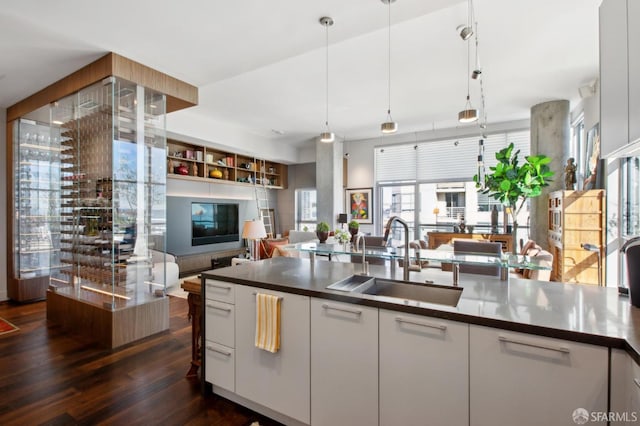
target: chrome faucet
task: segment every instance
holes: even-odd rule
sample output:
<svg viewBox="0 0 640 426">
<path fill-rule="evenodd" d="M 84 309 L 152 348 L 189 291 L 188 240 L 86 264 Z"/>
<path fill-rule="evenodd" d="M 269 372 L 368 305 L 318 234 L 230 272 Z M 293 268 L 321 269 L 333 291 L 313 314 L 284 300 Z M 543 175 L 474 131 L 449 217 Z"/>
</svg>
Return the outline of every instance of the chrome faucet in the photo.
<svg viewBox="0 0 640 426">
<path fill-rule="evenodd" d="M 366 251 L 366 245 L 364 235 L 362 232 L 359 232 L 356 237 L 355 248 L 356 251 L 358 251 L 359 245 L 360 240 L 362 240 L 362 274 L 365 275 L 369 275 L 368 268 L 368 262 L 364 259 L 366 259 L 365 255 Z"/>
<path fill-rule="evenodd" d="M 404 249 L 403 277 L 404 282 L 409 280 L 409 231 L 408 224 L 401 218 L 397 216 L 392 216 L 390 218 L 385 226 L 385 230 L 383 240 L 386 244 L 392 224 L 397 221 L 404 227 L 404 234 L 405 238 Z"/>
</svg>

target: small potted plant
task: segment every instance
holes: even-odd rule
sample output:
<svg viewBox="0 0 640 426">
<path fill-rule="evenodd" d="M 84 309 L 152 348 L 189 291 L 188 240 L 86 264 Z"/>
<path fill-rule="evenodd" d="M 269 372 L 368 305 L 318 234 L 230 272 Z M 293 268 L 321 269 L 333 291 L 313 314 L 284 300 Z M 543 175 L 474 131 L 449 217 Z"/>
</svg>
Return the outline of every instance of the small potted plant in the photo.
<svg viewBox="0 0 640 426">
<path fill-rule="evenodd" d="M 359 231 L 359 222 L 358 222 L 355 220 L 351 220 L 348 224 L 348 228 L 349 232 L 351 235 L 353 240 Z"/>
<path fill-rule="evenodd" d="M 324 243 L 328 238 L 329 234 L 329 226 L 327 222 L 321 221 L 323 222 L 319 222 L 316 226 L 316 234 L 320 242 L 320 243 Z"/>
</svg>

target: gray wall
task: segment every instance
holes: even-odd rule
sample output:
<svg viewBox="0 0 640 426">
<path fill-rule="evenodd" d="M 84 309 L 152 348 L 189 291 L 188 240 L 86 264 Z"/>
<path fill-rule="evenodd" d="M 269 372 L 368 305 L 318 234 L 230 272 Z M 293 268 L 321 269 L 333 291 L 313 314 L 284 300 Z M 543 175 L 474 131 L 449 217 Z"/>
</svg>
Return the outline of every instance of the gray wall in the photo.
<svg viewBox="0 0 640 426">
<path fill-rule="evenodd" d="M 277 190 L 277 214 L 279 225 L 277 229 L 279 233 L 283 233 L 284 231 L 294 229 L 295 223 L 295 189 L 316 188 L 316 169 L 315 162 L 301 164 L 291 165 L 288 166 L 288 188 L 285 190 Z"/>
<path fill-rule="evenodd" d="M 253 216 L 249 217 L 250 211 L 255 210 L 255 202 L 251 203 L 252 210 L 248 208 L 249 201 L 242 200 L 167 196 L 167 252 L 176 255 L 181 255 L 202 253 L 216 251 L 233 249 L 242 247 L 243 242 L 240 238 L 237 242 L 229 242 L 197 246 L 191 246 L 191 202 L 216 203 L 239 203 L 239 233 L 242 234 L 242 229 L 244 221 L 253 218 Z"/>
<path fill-rule="evenodd" d="M 6 241 L 7 229 L 6 225 L 7 219 L 7 198 L 5 189 L 6 185 L 7 174 L 11 167 L 5 167 L 0 174 L 0 198 L 0 284 L 0 301 L 7 300 L 7 250 Z M 0 152 L 5 153 L 6 151 L 6 109 L 0 107 Z"/>
</svg>

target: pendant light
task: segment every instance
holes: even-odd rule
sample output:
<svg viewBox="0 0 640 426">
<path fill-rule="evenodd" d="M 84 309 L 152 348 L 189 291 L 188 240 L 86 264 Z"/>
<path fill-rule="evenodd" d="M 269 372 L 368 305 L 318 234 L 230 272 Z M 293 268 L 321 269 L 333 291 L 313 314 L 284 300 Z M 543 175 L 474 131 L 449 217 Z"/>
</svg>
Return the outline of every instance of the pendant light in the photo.
<svg viewBox="0 0 640 426">
<path fill-rule="evenodd" d="M 330 130 L 329 125 L 329 42 L 328 33 L 329 27 L 333 25 L 334 22 L 332 18 L 328 17 L 322 17 L 319 21 L 321 25 L 325 26 L 326 38 L 326 120 L 325 122 L 326 130 L 320 133 L 320 141 L 326 143 L 332 143 L 335 139 L 335 134 Z"/>
<path fill-rule="evenodd" d="M 458 121 L 461 123 L 469 123 L 474 122 L 478 120 L 478 110 L 473 108 L 470 101 L 470 43 L 471 42 L 467 41 L 467 71 L 466 75 L 467 83 L 467 92 L 465 108 L 458 113 Z M 471 19 L 471 0 L 469 0 L 468 10 L 469 18 L 469 22 Z M 469 29 L 471 29 L 471 23 L 468 24 Z M 470 32 L 473 34 L 473 31 Z"/>
<path fill-rule="evenodd" d="M 383 3 L 388 5 L 388 101 L 387 120 L 381 124 L 381 129 L 382 133 L 387 134 L 395 133 L 398 128 L 398 123 L 392 120 L 391 113 L 391 3 L 395 2 L 395 0 L 381 0 Z"/>
</svg>

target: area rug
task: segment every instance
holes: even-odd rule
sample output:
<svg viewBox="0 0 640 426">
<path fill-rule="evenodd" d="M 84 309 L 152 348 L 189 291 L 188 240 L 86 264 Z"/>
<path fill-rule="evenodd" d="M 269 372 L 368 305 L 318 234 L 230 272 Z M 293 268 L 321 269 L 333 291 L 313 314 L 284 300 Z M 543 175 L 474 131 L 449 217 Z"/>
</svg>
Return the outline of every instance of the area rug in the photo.
<svg viewBox="0 0 640 426">
<path fill-rule="evenodd" d="M 0 318 L 0 335 L 6 334 L 15 331 L 19 330 L 19 328 L 13 324 L 7 321 L 2 318 Z"/>
</svg>

